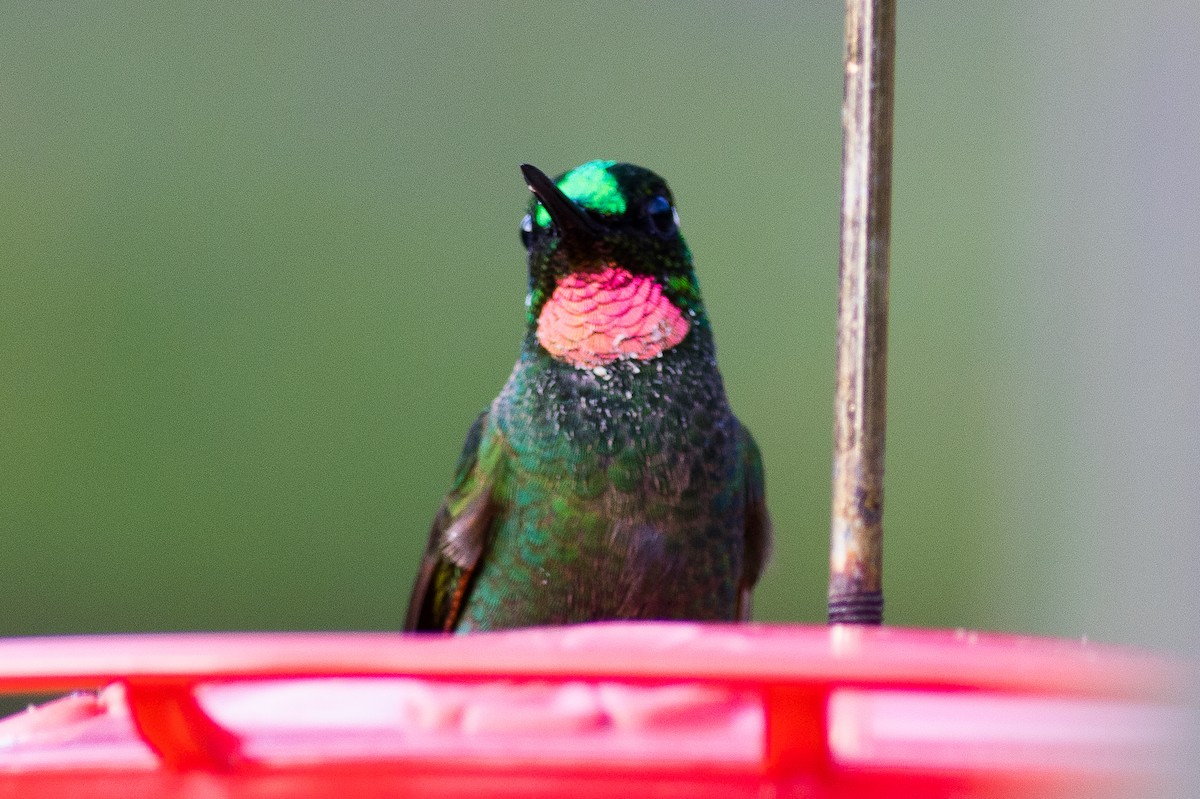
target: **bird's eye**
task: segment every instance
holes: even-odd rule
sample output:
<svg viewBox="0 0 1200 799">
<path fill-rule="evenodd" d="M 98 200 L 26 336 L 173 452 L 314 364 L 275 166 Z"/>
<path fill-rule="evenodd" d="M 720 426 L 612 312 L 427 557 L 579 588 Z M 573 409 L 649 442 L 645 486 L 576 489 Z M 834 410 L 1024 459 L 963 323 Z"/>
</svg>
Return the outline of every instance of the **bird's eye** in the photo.
<svg viewBox="0 0 1200 799">
<path fill-rule="evenodd" d="M 526 249 L 530 249 L 532 245 L 534 233 L 533 222 L 531 215 L 526 214 L 521 221 L 520 228 L 520 239 L 523 245 Z"/>
<path fill-rule="evenodd" d="M 668 236 L 677 232 L 679 220 L 676 210 L 664 195 L 656 195 L 647 202 L 645 208 L 651 230 L 661 236 Z"/>
</svg>

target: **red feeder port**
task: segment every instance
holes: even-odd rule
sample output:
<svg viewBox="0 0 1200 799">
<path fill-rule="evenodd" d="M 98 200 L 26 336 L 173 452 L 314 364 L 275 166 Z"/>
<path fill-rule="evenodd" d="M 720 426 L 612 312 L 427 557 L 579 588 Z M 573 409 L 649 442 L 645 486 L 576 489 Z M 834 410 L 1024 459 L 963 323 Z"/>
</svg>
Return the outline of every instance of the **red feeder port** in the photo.
<svg viewBox="0 0 1200 799">
<path fill-rule="evenodd" d="M 455 637 L 384 634 L 213 634 L 14 639 L 0 641 L 0 690 L 15 693 L 87 689 L 0 721 L 0 796 L 43 797 L 114 796 L 437 796 L 894 797 L 1135 796 L 1161 788 L 1183 730 L 1178 666 L 1140 653 L 1058 640 L 867 627 L 736 626 L 677 623 L 606 623 Z"/>
</svg>

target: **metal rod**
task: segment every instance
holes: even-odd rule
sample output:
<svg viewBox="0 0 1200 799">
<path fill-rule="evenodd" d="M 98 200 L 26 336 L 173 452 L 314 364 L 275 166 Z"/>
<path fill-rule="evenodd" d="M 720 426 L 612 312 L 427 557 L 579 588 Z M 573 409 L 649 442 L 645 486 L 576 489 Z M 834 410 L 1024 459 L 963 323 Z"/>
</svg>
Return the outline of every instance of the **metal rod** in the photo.
<svg viewBox="0 0 1200 799">
<path fill-rule="evenodd" d="M 895 0 L 846 0 L 845 78 L 843 116 L 843 194 L 839 283 L 837 388 L 835 402 L 831 560 L 828 606 L 830 623 L 880 624 L 882 620 L 882 531 L 884 452 L 886 417 L 886 345 L 889 262 L 892 131 L 895 39 Z"/>
</svg>

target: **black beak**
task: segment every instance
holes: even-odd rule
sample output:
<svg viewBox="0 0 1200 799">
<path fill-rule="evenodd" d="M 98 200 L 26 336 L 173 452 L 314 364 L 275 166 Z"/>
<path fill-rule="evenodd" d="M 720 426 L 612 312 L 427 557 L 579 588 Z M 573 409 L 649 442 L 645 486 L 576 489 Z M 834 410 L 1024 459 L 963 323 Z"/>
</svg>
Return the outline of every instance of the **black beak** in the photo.
<svg viewBox="0 0 1200 799">
<path fill-rule="evenodd" d="M 589 241 L 594 240 L 601 231 L 599 225 L 587 216 L 583 210 L 559 190 L 552 180 L 539 169 L 529 164 L 521 164 L 520 168 L 530 190 L 548 211 L 562 239 Z"/>
</svg>

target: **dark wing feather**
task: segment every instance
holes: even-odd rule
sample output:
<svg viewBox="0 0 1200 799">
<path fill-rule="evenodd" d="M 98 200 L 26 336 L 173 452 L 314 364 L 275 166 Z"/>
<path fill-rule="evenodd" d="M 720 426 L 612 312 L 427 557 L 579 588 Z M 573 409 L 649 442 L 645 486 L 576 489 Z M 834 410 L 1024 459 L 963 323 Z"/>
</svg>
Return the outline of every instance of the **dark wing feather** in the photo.
<svg viewBox="0 0 1200 799">
<path fill-rule="evenodd" d="M 752 592 L 769 557 L 772 541 L 772 530 L 765 499 L 765 477 L 760 450 L 746 427 L 740 427 L 740 448 L 742 453 L 745 477 L 745 532 L 742 575 L 739 587 L 737 617 L 743 621 L 749 621 L 751 616 Z"/>
<path fill-rule="evenodd" d="M 488 416 L 485 410 L 470 428 L 457 468 L 453 485 L 433 521 L 426 550 L 414 584 L 404 626 L 404 631 L 450 631 L 455 626 L 476 567 L 486 548 L 493 519 L 497 511 L 495 486 L 499 462 L 499 442 L 484 439 Z"/>
</svg>

